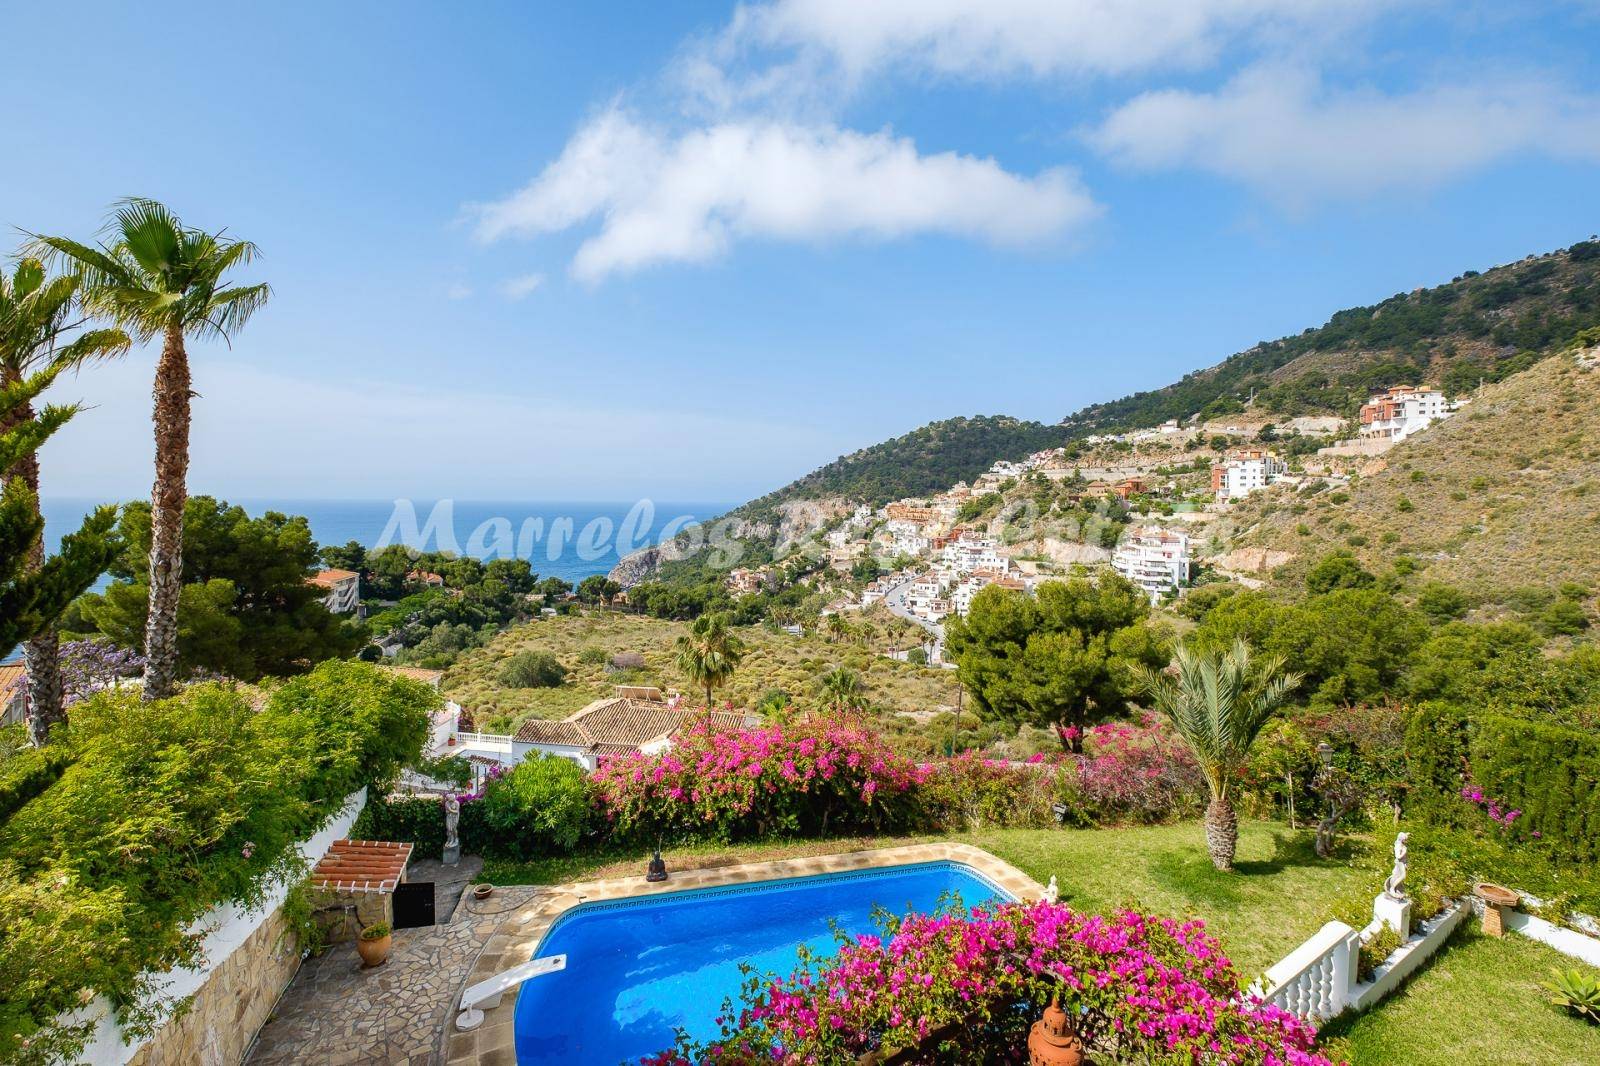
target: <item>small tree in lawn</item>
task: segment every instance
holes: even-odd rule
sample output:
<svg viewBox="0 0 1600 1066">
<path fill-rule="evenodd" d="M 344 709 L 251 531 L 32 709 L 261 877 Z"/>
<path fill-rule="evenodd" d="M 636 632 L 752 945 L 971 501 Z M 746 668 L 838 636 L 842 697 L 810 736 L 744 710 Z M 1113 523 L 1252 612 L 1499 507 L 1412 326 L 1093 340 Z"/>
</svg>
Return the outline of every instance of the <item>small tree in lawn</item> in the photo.
<svg viewBox="0 0 1600 1066">
<path fill-rule="evenodd" d="M 689 633 L 678 637 L 674 646 L 677 667 L 696 685 L 705 689 L 707 707 L 711 707 L 713 690 L 729 681 L 744 656 L 745 646 L 738 636 L 732 632 L 728 616 L 723 613 L 703 614 L 692 623 Z"/>
<path fill-rule="evenodd" d="M 1181 647 L 1176 652 L 1174 670 L 1159 673 L 1145 666 L 1138 671 L 1141 687 L 1194 753 L 1207 780 L 1211 798 L 1205 814 L 1206 843 L 1214 865 L 1218 870 L 1231 871 L 1237 843 L 1237 817 L 1232 805 L 1232 789 L 1246 764 L 1250 747 L 1263 726 L 1301 680 L 1300 675 L 1282 673 L 1283 659 L 1255 657 L 1242 639 L 1222 653 L 1204 653 Z"/>
</svg>

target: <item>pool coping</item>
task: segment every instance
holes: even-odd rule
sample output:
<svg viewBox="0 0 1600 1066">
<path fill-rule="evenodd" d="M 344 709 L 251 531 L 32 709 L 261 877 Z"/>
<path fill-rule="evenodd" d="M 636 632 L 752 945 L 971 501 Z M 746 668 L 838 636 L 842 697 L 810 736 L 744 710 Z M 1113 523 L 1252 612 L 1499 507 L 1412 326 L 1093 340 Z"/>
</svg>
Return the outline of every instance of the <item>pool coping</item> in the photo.
<svg viewBox="0 0 1600 1066">
<path fill-rule="evenodd" d="M 930 843 L 672 872 L 668 881 L 650 884 L 640 876 L 551 886 L 508 917 L 488 939 L 470 973 L 454 993 L 453 1004 L 465 987 L 529 960 L 540 942 L 556 922 L 581 904 L 767 881 L 938 862 L 955 862 L 966 865 L 1018 900 L 1034 900 L 1043 895 L 1044 888 L 1031 877 L 983 849 L 961 843 Z M 483 1023 L 466 1033 L 455 1029 L 455 1010 L 450 1011 L 442 1037 L 442 1060 L 449 1066 L 515 1066 L 515 993 L 507 993 L 496 1007 L 485 1010 Z"/>
</svg>

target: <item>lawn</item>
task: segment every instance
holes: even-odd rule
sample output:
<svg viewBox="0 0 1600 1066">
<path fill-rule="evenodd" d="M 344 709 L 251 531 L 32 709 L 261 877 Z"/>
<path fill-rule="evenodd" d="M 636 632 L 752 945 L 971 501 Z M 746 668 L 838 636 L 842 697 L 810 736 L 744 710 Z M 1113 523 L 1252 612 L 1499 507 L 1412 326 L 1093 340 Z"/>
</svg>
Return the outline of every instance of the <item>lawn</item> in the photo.
<svg viewBox="0 0 1600 1066">
<path fill-rule="evenodd" d="M 656 686 L 692 693 L 695 688 L 673 663 L 673 642 L 688 629 L 683 623 L 612 612 L 593 612 L 538 620 L 510 628 L 483 647 L 466 653 L 448 670 L 442 686 L 445 694 L 473 712 L 481 729 L 507 732 L 524 718 L 562 718 L 598 698 L 611 695 L 618 683 Z M 954 672 L 891 660 L 876 653 L 899 641 L 902 647 L 913 638 L 904 635 L 910 624 L 873 614 L 874 637 L 868 643 L 850 639 L 835 641 L 820 633 L 797 636 L 756 626 L 737 629 L 748 649 L 740 668 L 716 697 L 742 707 L 752 707 L 768 690 L 781 689 L 802 705 L 811 699 L 819 676 L 839 665 L 859 672 L 871 703 L 893 710 L 933 711 L 956 703 Z M 555 688 L 507 688 L 498 680 L 508 658 L 524 650 L 549 652 L 569 670 L 567 682 Z M 619 673 L 609 667 L 607 659 L 623 651 L 643 655 L 644 666 Z"/>
<path fill-rule="evenodd" d="M 1511 1066 L 1579 1066 L 1600 1063 L 1600 1027 L 1586 1024 L 1551 1007 L 1541 986 L 1553 969 L 1582 965 L 1537 942 L 1516 935 L 1497 940 L 1483 935 L 1473 927 L 1459 933 L 1403 989 L 1366 1014 L 1328 1027 L 1325 1051 L 1348 1059 L 1352 1066 L 1464 1066 L 1486 1062 Z"/>
<path fill-rule="evenodd" d="M 993 830 L 953 834 L 940 838 L 973 844 L 1001 857 L 1044 884 L 1055 874 L 1065 901 L 1082 909 L 1102 912 L 1124 904 L 1163 914 L 1200 916 L 1225 942 L 1233 959 L 1248 978 L 1259 974 L 1328 921 L 1336 899 L 1373 881 L 1372 872 L 1348 861 L 1321 861 L 1311 852 L 1308 834 L 1270 823 L 1242 824 L 1237 872 L 1223 875 L 1211 868 L 1198 822 L 1166 826 L 1079 830 Z M 669 868 L 703 867 L 924 842 L 932 837 L 833 840 L 679 848 L 664 851 Z M 642 874 L 645 855 L 611 853 L 519 863 L 487 862 L 480 878 L 498 884 L 541 884 Z"/>
</svg>

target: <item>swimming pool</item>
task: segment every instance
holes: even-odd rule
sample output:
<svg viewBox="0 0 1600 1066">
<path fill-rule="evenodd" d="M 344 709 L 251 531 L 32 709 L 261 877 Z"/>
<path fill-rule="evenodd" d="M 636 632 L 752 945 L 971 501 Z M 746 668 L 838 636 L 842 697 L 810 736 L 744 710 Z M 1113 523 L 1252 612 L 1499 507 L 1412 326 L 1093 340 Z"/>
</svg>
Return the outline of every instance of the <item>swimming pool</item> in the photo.
<svg viewBox="0 0 1600 1066">
<path fill-rule="evenodd" d="M 523 984 L 515 1008 L 516 1054 L 520 1066 L 566 1063 L 614 1064 L 671 1047 L 676 1026 L 699 1038 L 712 1037 L 724 998 L 737 998 L 745 979 L 739 963 L 747 963 L 759 971 L 791 972 L 800 944 L 828 954 L 836 946 L 829 920 L 850 932 L 870 932 L 875 906 L 899 913 L 933 910 L 944 896 L 955 894 L 968 906 L 1013 897 L 962 862 L 943 861 L 672 893 L 576 906 L 556 921 L 534 954 L 541 956 L 566 953 L 566 969 Z"/>
</svg>

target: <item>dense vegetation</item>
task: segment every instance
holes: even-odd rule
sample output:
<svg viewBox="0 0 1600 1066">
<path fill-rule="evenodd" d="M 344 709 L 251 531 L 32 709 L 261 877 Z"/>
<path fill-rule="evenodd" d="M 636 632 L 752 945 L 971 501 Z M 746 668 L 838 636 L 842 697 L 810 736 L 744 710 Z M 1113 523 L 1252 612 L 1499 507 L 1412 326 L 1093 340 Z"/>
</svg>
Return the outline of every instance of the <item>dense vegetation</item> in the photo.
<svg viewBox="0 0 1600 1066">
<path fill-rule="evenodd" d="M 1018 460 L 1033 452 L 1062 445 L 1067 437 L 1061 428 L 999 416 L 960 417 L 932 423 L 904 435 L 841 457 L 769 495 L 747 503 L 733 514 L 751 518 L 770 517 L 777 505 L 788 501 L 834 497 L 877 506 L 900 498 L 922 496 L 945 490 L 958 481 L 970 481 L 1000 460 Z"/>
<path fill-rule="evenodd" d="M 1480 273 L 1471 270 L 1446 284 L 1390 297 L 1377 305 L 1340 310 L 1323 325 L 1294 336 L 1263 342 L 1166 387 L 1083 408 L 1066 421 L 1075 434 L 1154 426 L 1170 418 L 1213 417 L 1239 412 L 1254 391 L 1258 410 L 1289 416 L 1311 413 L 1350 415 L 1371 389 L 1427 381 L 1459 394 L 1483 381 L 1497 381 L 1522 369 L 1581 330 L 1600 325 L 1600 242 L 1589 241 L 1552 254 L 1526 259 Z"/>
<path fill-rule="evenodd" d="M 83 1004 L 82 992 L 107 995 L 131 1031 L 149 1031 L 173 1005 L 157 996 L 146 975 L 196 961 L 201 938 L 190 928 L 212 905 L 259 902 L 270 886 L 301 874 L 294 845 L 317 830 L 360 787 L 382 790 L 419 754 L 437 697 L 428 687 L 360 663 L 328 663 L 275 689 L 258 712 L 245 692 L 219 683 L 191 686 L 175 697 L 141 704 L 137 688 L 101 693 L 76 707 L 49 747 L 0 750 L 0 1047 L 28 1062 L 64 1056 L 87 1034 L 82 1026 L 60 1025 L 57 1016 Z"/>
</svg>

